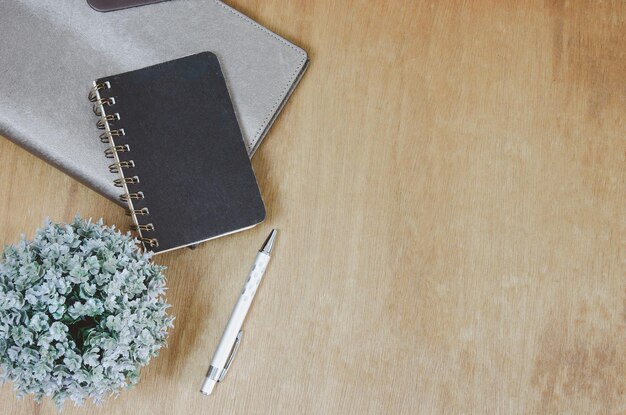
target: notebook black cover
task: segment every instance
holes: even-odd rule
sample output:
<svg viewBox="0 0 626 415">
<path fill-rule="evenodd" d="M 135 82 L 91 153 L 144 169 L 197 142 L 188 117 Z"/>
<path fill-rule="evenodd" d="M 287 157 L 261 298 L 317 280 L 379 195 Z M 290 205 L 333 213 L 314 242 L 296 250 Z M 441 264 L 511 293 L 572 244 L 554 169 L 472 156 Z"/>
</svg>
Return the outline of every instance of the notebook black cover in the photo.
<svg viewBox="0 0 626 415">
<path fill-rule="evenodd" d="M 115 152 L 113 162 L 133 162 L 134 167 L 121 168 L 121 176 L 130 179 L 136 177 L 140 183 L 123 184 L 130 194 L 142 192 L 143 198 L 129 202 L 130 209 L 138 212 L 147 207 L 149 214 L 132 216 L 138 225 L 153 224 L 154 230 L 140 230 L 146 248 L 158 253 L 189 245 L 254 226 L 265 218 L 265 210 L 228 91 L 217 57 L 209 51 L 137 70 L 99 79 L 94 83 L 105 85 L 98 92 L 103 114 L 116 118 L 108 121 L 106 132 L 123 129 L 125 135 L 111 137 L 111 147 L 129 146 Z M 147 239 L 156 239 L 159 246 L 149 246 Z M 114 102 L 107 103 L 109 97 L 114 97 Z"/>
</svg>

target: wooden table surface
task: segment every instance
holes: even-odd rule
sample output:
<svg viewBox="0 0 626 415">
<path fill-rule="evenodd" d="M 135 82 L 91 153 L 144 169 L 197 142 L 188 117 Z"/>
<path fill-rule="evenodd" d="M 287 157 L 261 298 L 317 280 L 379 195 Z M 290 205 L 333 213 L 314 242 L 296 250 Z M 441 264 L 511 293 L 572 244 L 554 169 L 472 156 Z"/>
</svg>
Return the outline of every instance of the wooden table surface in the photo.
<svg viewBox="0 0 626 415">
<path fill-rule="evenodd" d="M 253 161 L 269 213 L 266 222 L 254 229 L 207 243 L 196 250 L 178 250 L 156 258 L 168 268 L 168 297 L 177 318 L 166 349 L 143 371 L 140 384 L 99 408 L 66 406 L 64 414 L 134 414 L 469 413 L 626 413 L 626 7 L 622 1 L 406 1 L 339 1 L 236 0 L 229 3 L 309 51 L 310 68 Z M 46 217 L 67 222 L 78 212 L 128 229 L 123 210 L 3 138 L 0 142 L 0 244 L 14 243 L 22 232 L 30 236 Z M 228 378 L 209 399 L 197 392 L 231 309 L 258 246 L 272 227 L 281 228 L 275 255 L 251 312 L 241 347 Z M 38 407 L 30 397 L 17 401 L 10 384 L 0 388 L 2 414 L 56 414 L 49 399 Z"/>
</svg>

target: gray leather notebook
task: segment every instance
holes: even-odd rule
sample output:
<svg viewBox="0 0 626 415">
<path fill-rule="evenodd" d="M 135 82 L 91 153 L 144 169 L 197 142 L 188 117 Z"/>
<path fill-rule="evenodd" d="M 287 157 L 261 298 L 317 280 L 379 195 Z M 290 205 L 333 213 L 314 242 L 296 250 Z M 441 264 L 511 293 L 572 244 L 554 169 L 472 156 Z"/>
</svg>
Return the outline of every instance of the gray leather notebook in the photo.
<svg viewBox="0 0 626 415">
<path fill-rule="evenodd" d="M 101 155 L 107 146 L 94 137 L 92 116 L 85 108 L 85 86 L 106 74 L 122 73 L 209 50 L 218 55 L 248 153 L 252 156 L 301 77 L 308 63 L 307 54 L 301 49 L 221 2 L 213 0 L 171 0 L 103 13 L 95 10 L 86 1 L 32 0 L 0 1 L 0 60 L 3 66 L 0 81 L 0 134 L 8 138 L 119 204 L 119 190 L 112 185 L 107 160 Z"/>
</svg>

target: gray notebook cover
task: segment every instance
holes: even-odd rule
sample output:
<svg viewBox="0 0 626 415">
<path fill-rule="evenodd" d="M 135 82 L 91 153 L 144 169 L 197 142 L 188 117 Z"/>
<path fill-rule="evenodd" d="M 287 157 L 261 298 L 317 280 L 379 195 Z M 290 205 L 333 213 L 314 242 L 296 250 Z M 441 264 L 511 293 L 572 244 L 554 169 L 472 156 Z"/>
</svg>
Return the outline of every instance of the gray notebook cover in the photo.
<svg viewBox="0 0 626 415">
<path fill-rule="evenodd" d="M 86 97 L 94 79 L 114 73 L 121 73 L 204 51 L 214 52 L 220 60 L 249 155 L 254 153 L 306 68 L 309 59 L 304 51 L 221 2 L 213 0 L 174 0 L 105 13 L 94 10 L 83 0 L 12 0 L 0 2 L 0 59 L 1 63 L 0 88 L 0 133 L 93 189 L 118 203 L 119 189 L 113 186 L 108 167 L 110 160 L 102 156 L 107 145 L 100 142 L 91 109 Z"/>
</svg>

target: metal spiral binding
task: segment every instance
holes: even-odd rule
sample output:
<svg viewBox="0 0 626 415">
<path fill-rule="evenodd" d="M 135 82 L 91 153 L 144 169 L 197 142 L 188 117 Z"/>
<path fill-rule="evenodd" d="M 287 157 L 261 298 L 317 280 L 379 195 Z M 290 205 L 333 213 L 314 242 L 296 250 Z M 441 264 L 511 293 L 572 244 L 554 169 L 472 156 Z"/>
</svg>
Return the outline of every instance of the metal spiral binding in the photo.
<svg viewBox="0 0 626 415">
<path fill-rule="evenodd" d="M 102 116 L 102 107 L 105 105 L 109 106 L 114 105 L 115 105 L 115 99 L 116 98 L 112 97 L 110 98 L 106 98 L 102 99 L 102 98 L 96 100 L 92 107 L 94 114 L 98 116 Z"/>
<path fill-rule="evenodd" d="M 107 115 L 103 113 L 104 114 L 101 119 L 97 121 L 96 125 L 98 129 L 108 129 L 108 123 L 111 122 L 119 120 L 120 118 L 119 114 L 117 113 Z M 103 111 L 102 107 L 100 107 L 102 112 Z"/>
<path fill-rule="evenodd" d="M 127 216 L 148 215 L 149 215 L 149 211 L 147 207 L 145 207 L 141 209 L 127 209 L 125 212 Z"/>
<path fill-rule="evenodd" d="M 113 163 L 109 165 L 109 171 L 112 173 L 119 173 L 121 168 L 134 168 L 135 164 L 133 160 L 129 160 L 131 161 L 122 161 L 118 163 Z"/>
<path fill-rule="evenodd" d="M 101 142 L 103 143 L 107 143 L 107 144 L 111 142 L 112 137 L 117 137 L 126 135 L 124 129 L 118 129 L 116 130 L 112 130 L 106 131 L 99 136 Z"/>
<path fill-rule="evenodd" d="M 100 91 L 106 88 L 106 89 L 110 89 L 111 87 L 110 83 L 107 81 L 103 83 L 94 83 L 94 85 L 90 92 L 88 97 L 89 101 L 94 102 L 96 102 L 99 98 L 99 91 Z"/>
<path fill-rule="evenodd" d="M 120 194 L 119 198 L 122 201 L 127 203 L 128 199 L 135 200 L 141 200 L 145 197 L 144 196 L 143 192 L 137 192 L 133 193 Z"/>
<path fill-rule="evenodd" d="M 119 178 L 114 180 L 114 185 L 117 187 L 126 187 L 123 185 L 130 184 L 136 184 L 140 183 L 139 179 L 136 175 L 135 177 Z"/>
<path fill-rule="evenodd" d="M 158 241 L 156 238 L 141 238 L 140 240 L 144 245 L 144 246 L 148 245 L 152 248 L 155 248 L 159 246 Z"/>
<path fill-rule="evenodd" d="M 94 83 L 88 97 L 93 104 L 93 113 L 100 117 L 96 124 L 98 128 L 105 131 L 99 136 L 100 141 L 110 145 L 105 151 L 105 157 L 115 159 L 115 162 L 109 165 L 109 172 L 120 174 L 120 178 L 114 180 L 114 186 L 123 188 L 126 192 L 118 196 L 120 200 L 126 202 L 129 208 L 125 213 L 133 219 L 131 229 L 139 232 L 139 239 L 145 248 L 155 248 L 159 246 L 158 240 L 154 238 L 144 237 L 143 232 L 155 232 L 153 223 L 142 224 L 138 223 L 138 216 L 146 216 L 150 214 L 148 208 L 135 209 L 132 202 L 144 199 L 144 195 L 142 191 L 130 192 L 128 185 L 141 183 L 138 176 L 124 177 L 124 169 L 135 168 L 135 162 L 131 160 L 120 160 L 118 153 L 125 153 L 131 150 L 129 144 L 115 144 L 115 138 L 125 136 L 127 132 L 122 128 L 111 128 L 120 118 L 120 114 L 116 112 L 107 115 L 105 109 L 116 105 L 116 97 L 101 97 L 100 92 L 112 88 L 111 83 L 107 81 L 102 83 Z"/>
<path fill-rule="evenodd" d="M 104 153 L 106 158 L 116 158 L 117 153 L 125 152 L 129 152 L 130 150 L 130 146 L 126 144 L 127 145 L 122 145 L 112 146 L 106 149 Z"/>
<path fill-rule="evenodd" d="M 150 224 L 142 225 L 131 225 L 131 229 L 136 230 L 150 231 L 154 231 L 154 227 L 152 223 L 148 223 Z"/>
</svg>

